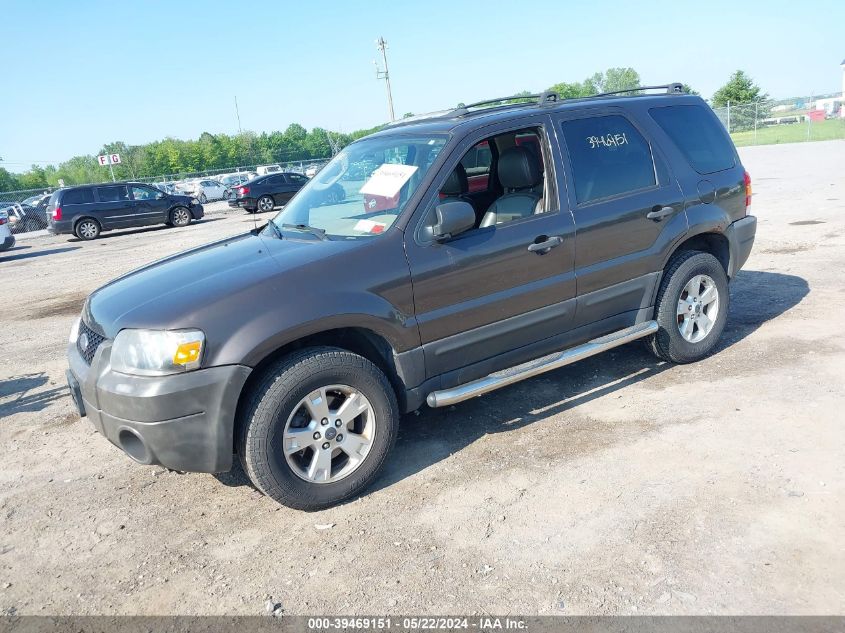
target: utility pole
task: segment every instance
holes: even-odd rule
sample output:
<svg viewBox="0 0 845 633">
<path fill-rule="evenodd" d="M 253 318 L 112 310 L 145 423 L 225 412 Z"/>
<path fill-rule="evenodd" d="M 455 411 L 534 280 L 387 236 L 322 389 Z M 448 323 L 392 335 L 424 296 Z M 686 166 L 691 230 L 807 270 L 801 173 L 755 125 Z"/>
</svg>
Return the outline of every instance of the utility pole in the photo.
<svg viewBox="0 0 845 633">
<path fill-rule="evenodd" d="M 234 98 L 235 106 L 236 116 L 238 124 L 238 129 L 240 135 L 242 132 L 237 99 L 237 98 L 236 94 Z"/>
<path fill-rule="evenodd" d="M 387 43 L 382 36 L 376 42 L 378 50 L 382 53 L 382 55 L 384 70 L 382 71 L 379 67 L 378 63 L 374 60 L 374 63 L 376 67 L 376 75 L 377 79 L 384 79 L 386 83 L 390 121 L 393 122 L 395 119 L 390 80 L 386 55 Z"/>
</svg>

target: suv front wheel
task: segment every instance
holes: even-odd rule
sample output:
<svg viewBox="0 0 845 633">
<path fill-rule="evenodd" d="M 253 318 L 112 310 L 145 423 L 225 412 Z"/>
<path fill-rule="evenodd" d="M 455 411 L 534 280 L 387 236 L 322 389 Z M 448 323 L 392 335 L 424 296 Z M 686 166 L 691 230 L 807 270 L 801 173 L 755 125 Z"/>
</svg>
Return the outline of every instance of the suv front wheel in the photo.
<svg viewBox="0 0 845 633">
<path fill-rule="evenodd" d="M 655 314 L 660 329 L 648 341 L 649 347 L 659 358 L 676 363 L 688 363 L 702 359 L 713 351 L 725 326 L 729 304 L 729 295 L 727 275 L 721 263 L 711 254 L 698 251 L 683 251 L 672 257 L 666 268 L 658 293 Z"/>
<path fill-rule="evenodd" d="M 302 510 L 316 510 L 328 507 L 363 491 L 377 476 L 396 438 L 399 414 L 395 395 L 385 375 L 370 360 L 338 348 L 320 347 L 302 350 L 289 356 L 267 370 L 262 380 L 255 385 L 239 420 L 240 431 L 238 452 L 247 475 L 259 490 L 283 505 Z"/>
</svg>

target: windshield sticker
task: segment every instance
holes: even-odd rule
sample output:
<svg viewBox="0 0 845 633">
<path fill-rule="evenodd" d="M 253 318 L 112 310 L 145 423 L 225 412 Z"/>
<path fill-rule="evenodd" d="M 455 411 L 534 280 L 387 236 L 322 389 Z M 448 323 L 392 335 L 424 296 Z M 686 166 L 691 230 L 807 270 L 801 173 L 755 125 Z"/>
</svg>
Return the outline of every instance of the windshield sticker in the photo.
<svg viewBox="0 0 845 633">
<path fill-rule="evenodd" d="M 419 168 L 413 165 L 391 164 L 382 164 L 382 165 L 375 170 L 367 181 L 360 189 L 360 193 L 371 196 L 378 196 L 388 198 L 392 198 L 396 196 L 404 185 Z"/>
<path fill-rule="evenodd" d="M 369 220 L 359 220 L 353 228 L 353 230 L 366 233 L 371 233 L 375 234 L 382 233 L 386 227 L 386 223 L 380 223 Z"/>
<path fill-rule="evenodd" d="M 611 133 L 601 136 L 592 136 L 586 137 L 586 141 L 590 144 L 590 148 L 593 149 L 600 147 L 617 147 L 629 144 L 625 132 L 620 133 Z"/>
</svg>

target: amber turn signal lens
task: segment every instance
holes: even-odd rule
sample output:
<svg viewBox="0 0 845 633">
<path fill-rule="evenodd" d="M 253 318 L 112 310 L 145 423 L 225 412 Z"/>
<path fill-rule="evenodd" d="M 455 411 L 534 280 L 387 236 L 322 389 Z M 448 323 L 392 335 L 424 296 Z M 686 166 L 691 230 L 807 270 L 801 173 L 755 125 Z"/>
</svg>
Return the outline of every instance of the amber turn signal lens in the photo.
<svg viewBox="0 0 845 633">
<path fill-rule="evenodd" d="M 198 361 L 202 347 L 202 343 L 199 341 L 194 341 L 192 342 L 182 343 L 177 348 L 173 358 L 173 363 L 176 365 L 186 365 Z"/>
</svg>

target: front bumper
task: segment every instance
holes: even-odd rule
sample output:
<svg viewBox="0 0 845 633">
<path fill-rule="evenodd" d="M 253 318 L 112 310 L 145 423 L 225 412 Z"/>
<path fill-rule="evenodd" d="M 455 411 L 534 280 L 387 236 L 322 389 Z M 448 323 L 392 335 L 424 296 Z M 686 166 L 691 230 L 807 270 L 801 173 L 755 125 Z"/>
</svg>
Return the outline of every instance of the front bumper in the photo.
<svg viewBox="0 0 845 633">
<path fill-rule="evenodd" d="M 728 276 L 731 280 L 745 263 L 749 257 L 754 241 L 756 235 L 757 219 L 754 215 L 745 217 L 730 224 L 725 231 L 725 235 L 728 239 L 730 256 L 728 268 Z"/>
<path fill-rule="evenodd" d="M 73 342 L 68 347 L 69 370 L 68 375 L 69 386 L 82 415 L 87 415 L 97 430 L 136 461 L 145 464 L 157 464 L 176 470 L 200 472 L 226 472 L 232 465 L 234 421 L 238 398 L 251 369 L 240 365 L 215 367 L 162 377 L 132 376 L 115 372 L 110 367 L 111 341 L 105 340 L 98 348 L 89 367 Z"/>
<path fill-rule="evenodd" d="M 194 220 L 198 220 L 204 217 L 204 208 L 202 204 L 196 203 L 190 206 L 190 210 Z"/>
<path fill-rule="evenodd" d="M 15 245 L 16 240 L 15 236 L 10 234 L 4 238 L 0 244 L 0 251 L 4 251 L 10 249 Z"/>
</svg>

